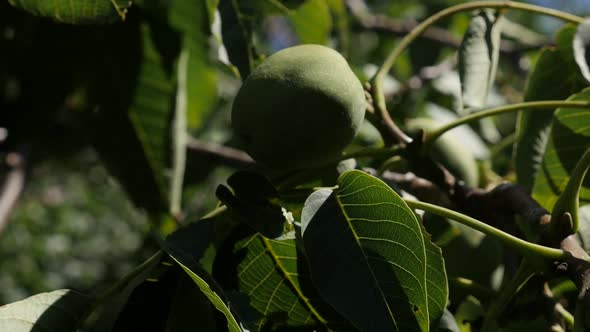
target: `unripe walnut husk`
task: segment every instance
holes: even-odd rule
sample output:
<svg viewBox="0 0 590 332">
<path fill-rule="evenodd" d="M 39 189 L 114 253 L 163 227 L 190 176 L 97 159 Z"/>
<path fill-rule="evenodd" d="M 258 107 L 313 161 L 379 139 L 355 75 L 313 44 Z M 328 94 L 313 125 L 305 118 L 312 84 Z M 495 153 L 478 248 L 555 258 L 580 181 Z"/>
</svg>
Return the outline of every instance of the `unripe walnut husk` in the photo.
<svg viewBox="0 0 590 332">
<path fill-rule="evenodd" d="M 365 97 L 363 87 L 343 57 L 336 51 L 322 45 L 299 45 L 282 50 L 270 56 L 251 72 L 236 96 L 232 110 L 232 125 L 244 149 L 258 162 L 272 169 L 287 170 L 306 168 L 318 166 L 339 155 L 355 136 L 363 120 L 365 112 Z"/>
</svg>

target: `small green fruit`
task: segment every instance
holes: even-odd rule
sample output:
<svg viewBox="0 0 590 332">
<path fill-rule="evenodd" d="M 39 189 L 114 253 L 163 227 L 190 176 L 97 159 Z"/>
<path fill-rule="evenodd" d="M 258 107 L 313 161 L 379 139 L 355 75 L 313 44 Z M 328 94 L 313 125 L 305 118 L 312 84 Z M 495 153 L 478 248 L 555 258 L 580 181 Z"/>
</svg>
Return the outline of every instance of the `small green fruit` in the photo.
<svg viewBox="0 0 590 332">
<path fill-rule="evenodd" d="M 318 45 L 301 45 L 282 50 L 270 56 L 255 69 L 245 81 L 234 101 L 232 112 L 232 125 L 246 151 L 257 161 L 271 168 L 285 170 L 318 166 L 328 159 L 337 156 L 353 139 L 363 121 L 365 110 L 365 99 L 363 87 L 342 56 L 337 52 L 327 47 Z"/>
<path fill-rule="evenodd" d="M 463 143 L 451 135 L 443 135 L 436 140 L 432 146 L 431 155 L 434 160 L 440 163 L 448 169 L 453 175 L 462 180 L 470 187 L 477 187 L 479 180 L 479 169 L 476 161 L 471 151 L 466 148 Z M 440 124 L 429 118 L 418 118 L 407 121 L 407 129 L 414 132 L 419 129 L 423 129 L 427 131 L 439 128 Z"/>
</svg>

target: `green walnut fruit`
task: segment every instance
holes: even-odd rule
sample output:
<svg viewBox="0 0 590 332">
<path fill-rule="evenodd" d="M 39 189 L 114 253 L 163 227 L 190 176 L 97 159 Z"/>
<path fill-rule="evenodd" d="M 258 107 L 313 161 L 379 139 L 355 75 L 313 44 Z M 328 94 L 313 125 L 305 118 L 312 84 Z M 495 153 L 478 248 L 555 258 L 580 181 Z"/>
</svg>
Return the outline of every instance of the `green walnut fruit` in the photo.
<svg viewBox="0 0 590 332">
<path fill-rule="evenodd" d="M 282 50 L 272 55 L 253 70 L 240 89 L 234 101 L 232 112 L 232 126 L 244 149 L 257 161 L 270 168 L 284 170 L 317 166 L 329 159 L 339 155 L 355 136 L 363 120 L 365 111 L 365 99 L 363 87 L 343 57 L 337 52 L 327 47 L 318 45 L 301 45 Z"/>
<path fill-rule="evenodd" d="M 434 160 L 440 163 L 444 166 L 454 175 L 465 182 L 468 186 L 477 187 L 479 180 L 479 169 L 476 161 L 471 151 L 466 148 L 464 144 L 452 135 L 443 135 L 436 140 L 432 146 L 431 155 Z M 423 129 L 427 131 L 439 128 L 441 124 L 429 118 L 416 118 L 408 121 L 407 125 L 407 129 L 411 131 L 416 131 L 419 129 Z"/>
</svg>

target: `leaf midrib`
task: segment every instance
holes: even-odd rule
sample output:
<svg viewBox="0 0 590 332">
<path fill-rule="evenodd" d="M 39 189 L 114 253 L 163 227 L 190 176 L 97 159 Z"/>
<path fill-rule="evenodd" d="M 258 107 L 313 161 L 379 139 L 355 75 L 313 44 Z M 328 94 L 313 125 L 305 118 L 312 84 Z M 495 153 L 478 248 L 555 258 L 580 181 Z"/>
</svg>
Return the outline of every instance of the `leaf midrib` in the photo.
<svg viewBox="0 0 590 332">
<path fill-rule="evenodd" d="M 363 260 L 367 267 L 372 277 L 381 297 L 387 308 L 388 313 L 390 318 L 398 331 L 399 331 L 398 325 L 396 320 L 392 312 L 389 304 L 381 287 L 378 282 L 376 277 L 366 257 L 367 256 L 361 244 L 360 245 L 359 237 L 356 232 L 350 220 L 351 219 L 345 211 L 343 202 L 341 201 L 340 197 L 337 192 L 335 196 L 339 207 L 352 233 L 356 243 L 358 247 L 362 253 Z M 353 184 L 358 178 L 357 176 L 349 186 Z M 337 188 L 338 191 L 345 190 L 341 188 Z"/>
<path fill-rule="evenodd" d="M 280 259 L 273 249 L 269 239 L 259 234 L 256 236 L 260 236 L 263 242 L 266 249 L 270 254 L 275 263 L 283 275 L 283 278 L 287 280 L 292 289 L 296 292 L 300 300 L 302 300 L 306 306 L 315 317 L 320 322 L 325 326 L 327 326 L 327 320 L 321 316 L 317 310 L 313 306 L 309 301 L 309 300 L 301 291 L 296 285 L 289 274 L 287 270 L 280 260 Z"/>
</svg>

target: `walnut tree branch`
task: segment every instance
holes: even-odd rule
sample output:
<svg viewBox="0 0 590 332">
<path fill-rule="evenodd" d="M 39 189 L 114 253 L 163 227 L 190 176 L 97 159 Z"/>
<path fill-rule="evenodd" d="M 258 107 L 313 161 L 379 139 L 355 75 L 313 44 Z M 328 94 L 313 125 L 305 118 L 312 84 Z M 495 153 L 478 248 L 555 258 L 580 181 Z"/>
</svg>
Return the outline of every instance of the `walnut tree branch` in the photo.
<svg viewBox="0 0 590 332">
<path fill-rule="evenodd" d="M 212 159 L 214 161 L 220 164 L 240 169 L 245 169 L 252 170 L 261 168 L 261 166 L 257 163 L 245 152 L 241 150 L 202 140 L 190 137 L 188 140 L 187 145 L 188 153 Z"/>
</svg>

